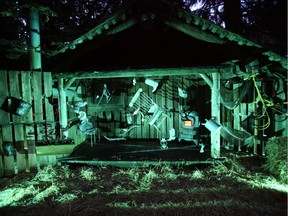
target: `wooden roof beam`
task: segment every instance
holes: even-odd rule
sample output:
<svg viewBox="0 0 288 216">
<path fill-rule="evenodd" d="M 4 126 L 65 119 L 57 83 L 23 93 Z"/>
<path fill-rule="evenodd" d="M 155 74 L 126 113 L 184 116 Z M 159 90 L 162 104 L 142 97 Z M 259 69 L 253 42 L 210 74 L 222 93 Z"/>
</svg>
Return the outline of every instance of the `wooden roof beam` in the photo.
<svg viewBox="0 0 288 216">
<path fill-rule="evenodd" d="M 109 29 L 113 28 L 113 26 L 122 24 L 123 25 L 119 28 L 121 29 L 116 32 L 118 32 L 122 29 L 123 30 L 130 26 L 135 24 L 135 21 L 130 21 L 130 20 L 126 23 L 124 22 L 128 19 L 126 13 L 128 13 L 127 8 L 125 8 L 117 12 L 117 13 L 96 26 L 78 38 L 72 41 L 67 44 L 65 44 L 61 47 L 56 50 L 52 51 L 47 55 L 52 56 L 54 56 L 60 53 L 64 53 L 66 50 L 71 49 L 75 49 L 77 45 L 82 43 L 88 39 L 91 40 L 98 35 L 104 34 L 110 31 L 110 34 L 114 31 Z"/>
<path fill-rule="evenodd" d="M 203 31 L 200 26 L 200 28 L 189 24 L 184 23 L 182 20 L 178 20 L 171 17 L 161 15 L 162 19 L 162 20 L 166 25 L 170 27 L 186 34 L 200 40 L 212 43 L 223 44 L 227 42 L 225 40 L 218 37 L 218 36 L 211 33 L 207 31 Z"/>
<path fill-rule="evenodd" d="M 236 67 L 229 65 L 225 66 L 203 67 L 196 67 L 174 68 L 162 68 L 140 69 L 127 69 L 123 70 L 103 71 L 78 72 L 74 73 L 55 73 L 54 75 L 57 79 L 61 78 L 68 79 L 72 78 L 81 79 L 89 79 L 93 78 L 97 79 L 108 78 L 119 78 L 138 77 L 142 77 L 165 76 L 180 76 L 198 74 L 209 74 L 213 73 L 228 74 L 232 77 L 235 73 Z"/>
</svg>

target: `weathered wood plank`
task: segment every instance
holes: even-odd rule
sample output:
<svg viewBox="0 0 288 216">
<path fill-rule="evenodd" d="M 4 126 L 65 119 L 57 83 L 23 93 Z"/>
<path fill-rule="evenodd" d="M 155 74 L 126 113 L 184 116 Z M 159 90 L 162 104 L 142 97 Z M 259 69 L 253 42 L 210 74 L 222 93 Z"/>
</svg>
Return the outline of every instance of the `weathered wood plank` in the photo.
<svg viewBox="0 0 288 216">
<path fill-rule="evenodd" d="M 162 133 L 162 134 L 161 138 L 165 138 L 165 140 L 168 136 L 167 119 L 164 114 L 160 114 L 162 115 L 159 118 L 159 122 Z M 167 91 L 166 84 L 164 84 L 161 89 L 162 89 L 161 98 L 161 108 L 165 108 L 163 107 L 167 106 Z M 159 79 L 158 82 L 160 81 Z"/>
<path fill-rule="evenodd" d="M 133 129 L 134 134 L 133 132 L 134 137 L 132 138 L 140 138 L 141 136 L 141 131 L 142 125 L 141 127 L 142 122 L 141 120 L 141 116 L 142 115 L 138 114 L 134 116 L 134 120 L 133 118 L 135 124 L 139 126 L 140 127 L 137 127 L 134 131 Z M 137 85 L 135 85 L 132 89 L 129 102 L 130 102 L 130 101 L 141 86 L 140 83 L 137 83 Z M 134 111 L 133 109 L 132 112 Z"/>
<path fill-rule="evenodd" d="M 54 122 L 54 112 L 52 103 L 51 99 L 52 101 L 52 74 L 49 72 L 44 72 L 43 75 L 44 87 L 45 101 L 45 105 L 46 121 L 50 122 Z"/>
<path fill-rule="evenodd" d="M 48 165 L 52 165 L 53 164 L 49 163 L 49 155 L 37 155 L 38 165 L 39 163 L 39 168 L 41 168 Z"/>
<path fill-rule="evenodd" d="M 125 108 L 126 104 L 128 104 L 127 100 L 126 96 L 127 97 L 126 93 L 122 92 L 120 95 L 119 103 L 121 108 L 122 106 L 122 109 L 118 109 L 119 111 L 119 121 L 120 119 L 119 127 L 120 129 L 120 124 L 123 125 L 123 124 L 126 125 L 125 123 L 127 123 L 126 113 L 125 112 Z M 128 133 L 127 135 L 129 135 Z"/>
<path fill-rule="evenodd" d="M 17 163 L 18 171 L 22 171 L 26 169 L 26 162 L 27 152 L 25 152 L 24 147 L 24 133 L 23 129 L 24 125 L 21 116 L 13 115 L 11 115 L 14 126 L 14 140 L 16 151 L 17 149 L 16 155 L 16 159 Z M 21 98 L 20 91 L 20 87 L 19 72 L 17 71 L 9 71 L 9 75 L 10 91 L 11 96 L 18 98 Z"/>
<path fill-rule="evenodd" d="M 39 155 L 37 156 L 38 160 L 39 166 L 42 167 L 49 165 L 53 166 L 57 164 L 57 156 L 55 155 Z"/>
<path fill-rule="evenodd" d="M 240 130 L 240 118 L 241 108 L 240 103 L 233 111 L 233 126 L 234 124 L 233 128 L 237 130 Z M 236 141 L 236 143 L 234 142 L 233 144 L 235 145 L 236 144 L 239 152 L 240 150 L 241 152 L 241 146 L 240 141 Z M 239 88 L 239 84 L 234 84 L 233 87 L 233 89 L 235 89 Z M 238 94 L 237 94 L 233 96 L 236 96 L 237 98 L 233 98 L 233 101 L 236 101 L 238 99 Z"/>
<path fill-rule="evenodd" d="M 248 116 L 248 107 L 247 103 L 240 103 L 240 111 L 241 109 L 240 118 L 240 122 L 241 130 L 243 130 L 243 127 L 241 126 L 241 122 L 247 118 Z M 240 145 L 242 144 L 241 142 Z M 240 150 L 242 150 L 241 148 Z M 242 149 L 242 146 L 241 147 Z"/>
<path fill-rule="evenodd" d="M 227 115 L 228 113 L 226 108 L 221 103 L 221 121 L 223 125 L 223 123 L 227 124 L 228 127 L 228 115 Z M 229 146 L 228 142 L 226 140 L 222 138 L 221 137 L 221 142 L 222 146 Z M 231 123 L 230 126 L 229 128 L 231 128 Z"/>
<path fill-rule="evenodd" d="M 40 123 L 42 124 L 37 124 L 36 127 L 36 131 L 35 133 L 37 137 L 35 137 L 37 142 L 43 140 L 44 131 L 42 121 L 43 123 L 43 108 L 42 103 L 43 105 L 42 90 L 42 73 L 40 72 L 33 72 L 32 75 L 32 88 L 33 92 L 32 92 L 34 100 L 34 118 L 36 123 L 42 122 Z"/>
<path fill-rule="evenodd" d="M 185 103 L 184 102 L 183 98 L 178 97 L 178 110 L 179 114 L 182 113 L 183 110 L 185 105 L 187 104 Z M 177 90 L 177 95 L 178 93 L 178 87 L 182 88 L 180 89 L 185 89 L 184 80 L 184 79 L 182 76 L 179 80 L 178 78 L 178 86 L 176 86 Z M 176 116 L 177 124 L 180 126 L 178 127 L 179 129 L 180 130 L 181 126 L 180 127 L 181 123 L 181 116 L 176 114 Z M 179 131 L 179 136 L 180 134 L 180 133 Z"/>
<path fill-rule="evenodd" d="M 149 137 L 147 138 L 151 138 L 155 139 L 158 138 L 157 133 L 157 129 L 156 131 L 155 127 L 151 126 L 150 125 L 146 123 L 146 127 L 148 127 L 149 131 Z M 157 97 L 155 93 L 153 93 L 151 88 L 147 85 L 144 85 L 146 86 L 146 91 L 149 96 L 150 96 L 153 101 L 157 103 Z"/>
<path fill-rule="evenodd" d="M 27 170 L 28 171 L 37 167 L 37 161 L 36 152 L 35 145 L 36 147 L 35 140 L 34 122 L 32 109 L 24 116 L 24 120 L 26 124 L 25 129 L 26 134 L 23 136 L 26 136 L 26 140 L 24 143 L 24 148 L 25 146 L 26 141 L 27 143 L 28 157 Z M 32 95 L 31 76 L 31 72 L 21 72 L 22 88 L 22 94 L 23 100 L 33 105 L 32 100 Z"/>
<path fill-rule="evenodd" d="M 212 84 L 211 95 L 211 116 L 215 117 L 216 121 L 220 123 L 221 122 L 220 115 L 220 74 L 214 73 L 216 74 L 212 74 L 213 86 Z M 211 157 L 214 158 L 220 158 L 220 131 L 218 130 L 215 132 L 211 133 Z"/>
<path fill-rule="evenodd" d="M 54 110 L 52 102 L 53 98 L 52 93 L 52 84 L 53 86 L 52 80 L 52 76 L 51 72 L 44 72 L 43 75 L 44 86 L 45 104 L 45 109 L 44 113 L 45 119 L 44 119 L 46 123 L 45 128 L 45 139 L 49 141 L 50 140 L 52 140 L 56 138 L 55 124 L 54 119 Z"/>
<path fill-rule="evenodd" d="M 152 127 L 153 126 L 151 126 L 146 122 L 142 122 L 145 124 L 142 124 L 141 129 L 141 137 L 139 138 L 147 139 L 149 138 L 149 134 Z M 146 94 L 150 97 L 151 93 L 151 89 L 149 89 L 149 86 L 144 83 L 141 83 L 141 87 L 145 93 Z"/>
<path fill-rule="evenodd" d="M 48 145 L 44 146 L 37 146 L 36 149 L 37 155 L 52 155 L 67 154 L 71 154 L 73 150 L 76 146 L 77 145 Z"/>
<path fill-rule="evenodd" d="M 222 66 L 206 67 L 194 67 L 172 68 L 161 68 L 139 69 L 116 70 L 110 71 L 95 71 L 75 73 L 61 73 L 55 74 L 55 78 L 66 78 L 68 79 L 76 77 L 77 79 L 81 79 L 100 78 L 98 79 L 107 78 L 117 78 L 144 77 L 167 76 L 180 76 L 197 74 L 218 73 L 224 74 L 233 75 L 237 67 L 231 66 L 226 66 L 220 65 Z"/>
<path fill-rule="evenodd" d="M 4 166 L 5 165 L 4 160 L 4 154 L 3 143 L 2 130 L 2 126 L 0 126 L 0 176 L 1 178 L 4 174 L 5 169 Z"/>
<path fill-rule="evenodd" d="M 12 127 L 10 123 L 10 114 L 0 109 L 0 122 L 2 129 L 2 138 L 3 142 L 2 143 L 2 147 L 6 144 L 13 144 Z M 9 97 L 8 84 L 8 74 L 6 71 L 1 73 L 0 86 L 1 86 L 0 91 L 0 104 L 1 106 L 8 95 Z M 14 167 L 14 156 L 4 156 L 4 175 L 8 175 L 15 174 Z"/>
<path fill-rule="evenodd" d="M 43 84 L 42 80 L 43 74 L 42 72 L 34 72 L 30 75 L 32 75 L 32 82 L 31 80 L 32 88 L 32 93 L 34 100 L 34 114 L 33 112 L 35 123 L 36 121 L 35 134 L 35 144 L 37 147 L 37 143 L 42 141 L 46 139 L 45 134 L 45 128 L 47 124 L 43 124 L 44 117 L 43 106 L 43 100 L 44 102 L 43 96 L 43 92 L 42 90 Z M 36 160 L 37 168 L 39 168 L 38 157 L 37 153 L 36 152 L 37 157 Z"/>
<path fill-rule="evenodd" d="M 178 87 L 179 83 L 178 79 L 176 79 L 172 86 L 173 86 L 173 97 L 175 96 L 175 98 L 173 98 L 173 123 L 176 131 L 176 137 L 179 137 L 180 133 L 179 131 L 180 129 L 179 112 L 180 112 L 179 109 L 180 108 L 179 105 L 179 97 L 177 97 L 178 93 Z"/>
<path fill-rule="evenodd" d="M 72 139 L 73 139 L 74 142 L 79 144 L 78 142 L 78 138 L 79 136 L 77 134 L 77 124 L 76 123 L 76 122 L 74 123 L 72 124 L 76 124 L 76 125 L 70 126 L 72 119 L 73 121 L 74 122 L 74 120 L 77 121 L 78 119 L 78 118 L 74 110 L 69 106 L 68 105 L 67 113 L 68 121 L 68 125 L 70 125 L 69 127 L 70 127 L 68 131 L 68 137 Z M 72 99 L 74 98 L 68 98 L 67 100 L 68 104 L 72 104 L 73 103 Z M 90 114 L 89 112 L 88 115 Z"/>
<path fill-rule="evenodd" d="M 172 109 L 173 107 L 173 102 L 172 98 L 173 92 L 173 87 L 171 86 L 171 82 L 167 81 L 167 96 L 166 105 L 168 109 Z M 171 117 L 169 118 L 167 118 L 167 124 L 168 138 L 169 136 L 169 132 L 172 128 L 176 129 L 174 127 L 173 116 L 172 118 L 172 114 L 171 112 Z"/>
<path fill-rule="evenodd" d="M 66 130 L 68 124 L 67 111 L 67 106 L 66 93 L 64 90 L 64 79 L 59 79 L 58 82 L 59 100 L 59 113 L 60 131 L 60 137 L 61 139 L 65 139 L 68 137 L 68 133 Z"/>
</svg>

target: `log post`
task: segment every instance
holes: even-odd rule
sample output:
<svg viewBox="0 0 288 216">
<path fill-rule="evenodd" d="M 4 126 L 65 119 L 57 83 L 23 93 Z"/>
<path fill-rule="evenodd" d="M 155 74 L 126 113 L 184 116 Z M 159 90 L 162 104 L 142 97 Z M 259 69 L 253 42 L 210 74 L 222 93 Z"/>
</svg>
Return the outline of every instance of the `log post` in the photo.
<svg viewBox="0 0 288 216">
<path fill-rule="evenodd" d="M 34 7 L 33 6 L 30 10 L 29 16 L 30 28 L 30 36 L 31 50 L 31 54 L 30 63 L 31 71 L 42 71 L 41 58 L 41 53 L 40 32 L 39 19 L 39 15 L 37 9 Z"/>
<path fill-rule="evenodd" d="M 64 139 L 68 137 L 68 132 L 66 129 L 68 124 L 67 113 L 67 104 L 66 93 L 64 89 L 64 82 L 63 78 L 60 78 L 58 81 L 59 100 L 59 114 L 60 130 L 60 134 L 61 138 L 65 138 Z"/>
<path fill-rule="evenodd" d="M 219 124 L 220 122 L 220 74 L 218 73 L 213 73 L 212 76 L 212 80 L 213 80 L 212 84 L 211 93 L 211 115 Z M 216 130 L 218 131 L 211 133 L 211 157 L 214 158 L 220 158 L 220 130 Z"/>
</svg>

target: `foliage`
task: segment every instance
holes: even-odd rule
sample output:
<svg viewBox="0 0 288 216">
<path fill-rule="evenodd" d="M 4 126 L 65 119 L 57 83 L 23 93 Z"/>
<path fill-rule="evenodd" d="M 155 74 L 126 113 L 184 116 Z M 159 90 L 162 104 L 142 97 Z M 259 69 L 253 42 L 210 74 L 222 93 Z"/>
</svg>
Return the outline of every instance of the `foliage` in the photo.
<svg viewBox="0 0 288 216">
<path fill-rule="evenodd" d="M 286 54 L 287 50 L 287 19 L 281 19 L 287 16 L 287 0 L 273 0 L 269 1 L 255 0 L 241 0 L 241 4 L 242 22 L 244 27 L 242 34 L 246 37 L 264 46 L 282 54 Z M 225 1 L 221 0 L 183 0 L 184 3 L 183 6 L 186 10 L 191 10 L 197 15 L 204 18 L 209 20 L 214 23 L 225 27 L 226 19 L 231 19 L 231 17 L 224 18 L 225 6 Z"/>
<path fill-rule="evenodd" d="M 12 1 L 4 0 L 0 7 L 1 30 L 6 29 L 0 33 L 0 43 L 3 50 L 9 51 L 6 56 L 8 58 L 18 59 L 29 51 L 29 28 L 28 24 L 29 10 L 32 7 L 37 8 L 40 13 L 42 50 L 43 54 L 47 53 L 75 39 L 88 31 L 101 21 L 133 0 L 123 0 L 119 1 L 105 0 L 98 1 L 88 0 L 80 0 L 30 1 L 26 0 L 22 1 Z M 286 52 L 287 22 L 285 18 L 287 5 L 285 0 L 262 1 L 260 0 L 241 0 L 242 20 L 246 27 L 243 34 L 250 38 L 269 45 L 270 47 L 282 52 Z M 224 8 L 224 0 L 166 0 L 176 6 L 181 7 L 195 14 L 219 25 L 225 27 Z"/>
<path fill-rule="evenodd" d="M 93 168 L 88 167 L 90 168 L 83 167 L 81 170 L 80 176 L 84 179 L 88 180 L 89 181 L 96 179 L 96 176 L 95 178 L 94 173 L 92 169 Z"/>
<path fill-rule="evenodd" d="M 104 19 L 117 9 L 122 5 L 122 1 L 116 1 L 104 0 L 100 1 L 82 0 L 70 0 L 42 1 L 25 1 L 9 1 L 5 0 L 0 6 L 0 12 L 1 28 L 6 30 L 0 32 L 0 43 L 3 47 L 2 49 L 9 51 L 8 52 L 5 57 L 12 59 L 19 59 L 23 54 L 27 54 L 29 49 L 29 11 L 31 7 L 37 8 L 39 14 L 40 20 L 42 50 L 43 54 L 48 53 L 50 49 L 54 49 L 64 44 L 73 40 L 86 32 L 95 26 L 96 23 Z"/>
<path fill-rule="evenodd" d="M 276 177 L 282 182 L 287 184 L 288 182 L 288 177 L 287 172 L 288 168 L 287 149 L 287 137 L 273 137 L 268 140 L 266 147 L 267 159 L 267 160 L 263 167 L 272 174 Z"/>
<path fill-rule="evenodd" d="M 192 12 L 199 16 L 209 20 L 214 23 L 220 25 L 225 26 L 224 23 L 223 13 L 224 11 L 224 1 L 222 0 L 206 0 L 202 1 L 196 0 L 186 0 L 182 1 L 184 2 L 183 8 L 187 10 L 194 11 Z"/>
</svg>

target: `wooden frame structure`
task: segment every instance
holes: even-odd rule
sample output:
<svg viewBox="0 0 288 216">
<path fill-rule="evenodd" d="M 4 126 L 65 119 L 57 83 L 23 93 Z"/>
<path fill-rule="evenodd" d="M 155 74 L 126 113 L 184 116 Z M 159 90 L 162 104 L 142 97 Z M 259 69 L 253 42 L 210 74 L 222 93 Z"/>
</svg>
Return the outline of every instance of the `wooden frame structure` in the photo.
<svg viewBox="0 0 288 216">
<path fill-rule="evenodd" d="M 67 131 L 69 118 L 75 117 L 75 113 L 71 113 L 67 106 L 69 98 L 66 93 L 75 82 L 80 79 L 121 79 L 147 77 L 179 77 L 189 84 L 185 77 L 190 76 L 202 78 L 202 83 L 207 84 L 211 90 L 211 116 L 219 122 L 226 120 L 236 129 L 241 129 L 240 121 L 256 110 L 256 104 L 241 103 L 234 111 L 234 120 L 227 110 L 221 106 L 219 92 L 221 79 L 240 78 L 245 79 L 257 72 L 260 73 L 263 67 L 266 71 L 268 64 L 261 67 L 254 65 L 254 71 L 249 71 L 248 67 L 240 68 L 237 62 L 224 62 L 220 65 L 197 67 L 128 69 L 110 70 L 97 70 L 71 73 L 61 72 L 42 72 L 39 18 L 36 9 L 32 7 L 30 15 L 32 31 L 31 36 L 32 54 L 30 71 L 0 71 L 1 76 L 0 83 L 0 103 L 10 96 L 22 99 L 32 105 L 32 108 L 26 116 L 17 116 L 0 109 L 0 149 L 2 160 L 0 160 L 0 175 L 16 174 L 24 170 L 28 171 L 44 164 L 57 164 L 57 159 L 69 154 L 85 137 L 76 133 L 77 129 L 73 128 Z M 231 43 L 243 47 L 251 47 L 257 50 L 269 63 L 278 65 L 287 70 L 287 59 L 271 51 L 264 50 L 262 46 L 183 10 L 172 6 L 164 1 L 150 1 L 150 6 L 157 15 L 160 22 L 167 26 L 192 37 L 209 43 L 224 44 Z M 103 36 L 118 33 L 138 24 L 139 6 L 134 10 L 134 2 L 111 16 L 78 38 L 50 53 L 49 56 L 55 56 L 74 48 L 88 40 L 97 40 L 99 35 Z M 221 158 L 220 145 L 221 138 L 219 133 L 211 133 L 211 158 Z M 61 145 L 49 144 L 38 147 L 37 142 L 55 140 L 57 131 L 60 140 L 64 140 L 68 137 L 75 142 Z M 117 107 L 117 120 L 121 119 L 123 113 L 125 101 L 132 96 L 133 91 L 126 94 L 122 94 L 120 100 L 121 105 Z M 135 132 L 135 138 L 139 138 L 138 133 L 144 138 L 154 137 L 156 133 L 146 127 L 139 127 Z M 165 97 L 153 95 L 154 99 L 162 105 L 168 104 L 175 109 L 179 108 L 176 102 Z M 4 155 L 4 148 L 5 144 L 12 144 L 16 149 L 16 155 Z M 53 104 L 53 97 L 52 90 L 54 81 L 58 90 L 57 105 Z M 179 126 L 179 116 L 173 114 L 174 122 L 165 122 L 168 127 Z M 255 138 L 253 153 L 257 153 L 257 148 L 259 141 Z M 283 129 L 283 124 L 277 124 L 274 128 Z M 255 128 L 254 135 L 258 135 L 259 131 Z M 287 129 L 284 124 L 284 134 L 287 134 Z M 281 78 L 285 79 L 283 74 L 279 73 Z M 90 112 L 97 110 L 95 106 Z M 149 89 L 141 84 L 144 89 Z M 164 86 L 165 91 L 169 87 Z M 50 131 L 53 132 L 50 138 Z"/>
</svg>

